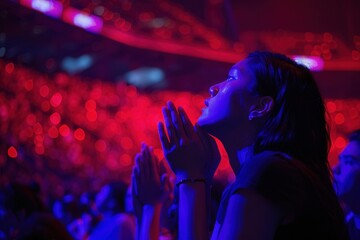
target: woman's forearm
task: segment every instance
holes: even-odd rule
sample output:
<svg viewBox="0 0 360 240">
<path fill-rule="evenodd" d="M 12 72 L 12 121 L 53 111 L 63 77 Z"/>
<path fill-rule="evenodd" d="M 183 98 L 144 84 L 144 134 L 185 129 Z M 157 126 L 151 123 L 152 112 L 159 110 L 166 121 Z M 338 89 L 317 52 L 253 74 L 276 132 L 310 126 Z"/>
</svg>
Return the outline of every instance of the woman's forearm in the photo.
<svg viewBox="0 0 360 240">
<path fill-rule="evenodd" d="M 187 182 L 179 185 L 179 219 L 178 226 L 179 240 L 189 240 L 193 239 L 196 240 L 209 239 L 209 236 L 207 220 L 207 213 L 206 184 L 203 182 Z"/>
<path fill-rule="evenodd" d="M 142 219 L 140 224 L 139 239 L 144 240 L 158 240 L 159 238 L 160 224 L 160 220 L 161 204 L 156 204 L 154 205 L 147 205 L 143 206 L 143 212 Z"/>
</svg>

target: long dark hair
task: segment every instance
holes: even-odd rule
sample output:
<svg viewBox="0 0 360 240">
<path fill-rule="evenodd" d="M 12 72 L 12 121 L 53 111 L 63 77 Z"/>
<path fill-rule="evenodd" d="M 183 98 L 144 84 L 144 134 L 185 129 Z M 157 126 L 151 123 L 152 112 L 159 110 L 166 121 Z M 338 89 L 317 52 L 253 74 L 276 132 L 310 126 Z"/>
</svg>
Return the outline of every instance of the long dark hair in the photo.
<svg viewBox="0 0 360 240">
<path fill-rule="evenodd" d="M 313 183 L 315 187 L 314 191 L 324 206 L 326 214 L 335 222 L 339 229 L 335 230 L 337 235 L 342 236 L 347 235 L 344 223 L 344 215 L 338 201 L 332 185 L 332 173 L 327 159 L 330 142 L 328 127 L 326 120 L 326 110 L 318 87 L 309 69 L 302 65 L 297 63 L 284 55 L 267 52 L 254 52 L 248 56 L 248 65 L 254 74 L 256 80 L 256 84 L 253 90 L 255 94 L 263 96 L 271 96 L 274 100 L 274 106 L 267 119 L 262 129 L 257 136 L 254 146 L 255 154 L 266 150 L 279 151 L 287 153 L 300 161 L 306 166 L 306 174 L 312 179 L 318 179 Z"/>
<path fill-rule="evenodd" d="M 297 63 L 284 55 L 267 52 L 254 52 L 249 55 L 248 59 L 256 79 L 256 85 L 254 91 L 258 94 L 264 96 L 271 96 L 274 100 L 274 106 L 264 126 L 258 135 L 255 144 L 255 152 L 260 152 L 266 150 L 272 150 L 285 152 L 303 162 L 319 174 L 329 176 L 329 167 L 327 159 L 330 140 L 325 115 L 325 108 L 324 103 L 317 85 L 310 71 L 304 66 Z"/>
</svg>

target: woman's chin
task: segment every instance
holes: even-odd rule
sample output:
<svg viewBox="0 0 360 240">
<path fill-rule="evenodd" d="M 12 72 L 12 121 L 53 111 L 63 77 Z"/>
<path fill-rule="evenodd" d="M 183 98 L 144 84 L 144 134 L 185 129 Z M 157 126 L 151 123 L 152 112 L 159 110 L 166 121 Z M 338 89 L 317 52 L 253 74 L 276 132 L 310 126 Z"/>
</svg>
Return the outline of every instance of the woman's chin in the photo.
<svg viewBox="0 0 360 240">
<path fill-rule="evenodd" d="M 206 118 L 207 117 L 202 115 L 198 118 L 197 123 L 198 125 L 203 128 L 207 125 L 208 125 L 208 119 Z"/>
<path fill-rule="evenodd" d="M 210 134 L 213 134 L 214 130 L 214 125 L 213 123 L 208 120 L 210 119 L 200 117 L 197 122 L 197 125 L 200 127 L 206 132 Z"/>
</svg>

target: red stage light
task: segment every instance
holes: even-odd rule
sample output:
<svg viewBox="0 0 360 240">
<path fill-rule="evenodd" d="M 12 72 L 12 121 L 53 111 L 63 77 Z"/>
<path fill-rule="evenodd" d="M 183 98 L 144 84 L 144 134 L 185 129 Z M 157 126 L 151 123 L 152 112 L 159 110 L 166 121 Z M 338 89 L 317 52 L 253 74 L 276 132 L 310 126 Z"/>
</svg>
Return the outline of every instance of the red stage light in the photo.
<svg viewBox="0 0 360 240">
<path fill-rule="evenodd" d="M 12 74 L 15 68 L 13 63 L 9 63 L 5 65 L 5 70 L 8 74 Z"/>
<path fill-rule="evenodd" d="M 47 97 L 49 93 L 49 87 L 47 85 L 43 85 L 42 88 L 41 86 L 39 91 L 41 96 L 43 97 Z"/>
<path fill-rule="evenodd" d="M 335 140 L 335 147 L 339 149 L 343 149 L 345 147 L 346 143 L 345 139 L 343 138 L 345 137 L 337 137 Z"/>
<path fill-rule="evenodd" d="M 62 100 L 62 95 L 59 93 L 55 93 L 51 98 L 50 102 L 53 107 L 57 107 L 61 104 Z"/>
<path fill-rule="evenodd" d="M 60 126 L 59 131 L 60 135 L 64 137 L 68 136 L 70 134 L 70 130 L 68 126 L 65 124 L 64 124 Z"/>
<path fill-rule="evenodd" d="M 328 101 L 326 104 L 326 106 L 328 113 L 332 113 L 336 111 L 336 104 L 332 101 Z"/>
<path fill-rule="evenodd" d="M 10 146 L 12 147 L 9 147 L 7 152 L 9 157 L 14 158 L 16 158 L 18 155 L 16 148 L 14 146 Z"/>
<path fill-rule="evenodd" d="M 61 121 L 61 115 L 57 112 L 56 112 L 50 115 L 50 122 L 55 125 L 59 124 Z"/>
<path fill-rule="evenodd" d="M 79 128 L 75 130 L 74 133 L 74 138 L 79 141 L 83 141 L 85 138 L 85 133 L 83 129 Z"/>
<path fill-rule="evenodd" d="M 97 112 L 95 111 L 88 111 L 86 114 L 86 116 L 89 122 L 95 122 L 97 119 Z"/>
<path fill-rule="evenodd" d="M 334 121 L 335 119 L 335 123 L 339 125 L 344 123 L 345 121 L 345 119 L 344 114 L 340 113 L 337 113 L 335 116 Z"/>
<path fill-rule="evenodd" d="M 106 151 L 107 147 L 106 142 L 104 140 L 100 139 L 101 140 L 97 140 L 95 143 L 95 147 L 98 152 L 102 152 Z"/>
<path fill-rule="evenodd" d="M 55 126 L 51 126 L 53 127 L 50 127 L 48 131 L 48 135 L 52 138 L 57 138 L 59 134 L 58 130 Z"/>
</svg>

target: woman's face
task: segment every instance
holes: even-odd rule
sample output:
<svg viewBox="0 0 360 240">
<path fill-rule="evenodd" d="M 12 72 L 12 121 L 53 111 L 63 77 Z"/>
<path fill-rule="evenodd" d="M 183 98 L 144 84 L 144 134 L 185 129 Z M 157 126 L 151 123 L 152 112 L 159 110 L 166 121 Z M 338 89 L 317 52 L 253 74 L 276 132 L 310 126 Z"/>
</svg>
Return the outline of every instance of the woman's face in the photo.
<svg viewBox="0 0 360 240">
<path fill-rule="evenodd" d="M 256 96 L 250 92 L 255 83 L 255 81 L 247 65 L 247 61 L 243 60 L 234 65 L 230 70 L 226 80 L 211 87 L 209 90 L 211 97 L 205 100 L 206 107 L 203 108 L 202 113 L 198 120 L 198 124 L 206 129 L 211 133 L 211 130 L 215 130 L 231 127 L 238 126 L 244 123 L 244 121 L 248 122 L 249 111 L 252 104 L 256 100 Z"/>
</svg>

